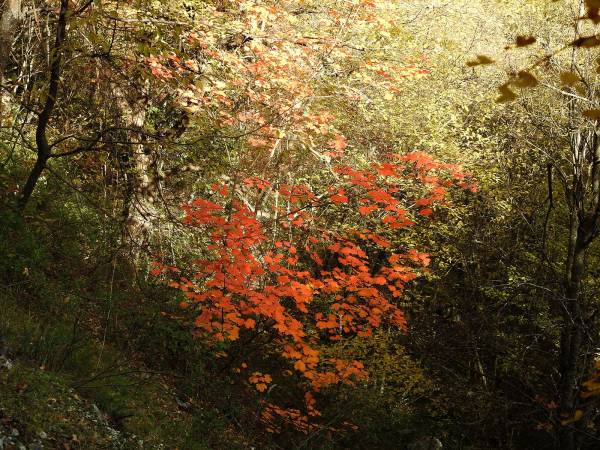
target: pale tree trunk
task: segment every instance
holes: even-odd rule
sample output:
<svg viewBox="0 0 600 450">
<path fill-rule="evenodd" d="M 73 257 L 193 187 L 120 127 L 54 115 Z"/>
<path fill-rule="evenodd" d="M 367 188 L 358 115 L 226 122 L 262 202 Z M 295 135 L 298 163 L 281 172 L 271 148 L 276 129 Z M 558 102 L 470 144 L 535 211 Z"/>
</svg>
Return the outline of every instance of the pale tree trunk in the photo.
<svg viewBox="0 0 600 450">
<path fill-rule="evenodd" d="M 21 0 L 4 0 L 2 4 L 0 23 L 0 85 L 3 85 L 4 75 L 6 64 L 10 56 L 11 49 L 16 29 L 22 16 L 22 9 Z M 0 95 L 0 124 L 2 123 L 5 98 L 4 91 Z"/>
<path fill-rule="evenodd" d="M 121 160 L 125 184 L 122 215 L 123 222 L 122 233 L 123 240 L 127 243 L 136 259 L 142 249 L 147 247 L 154 220 L 157 216 L 157 209 L 154 204 L 155 198 L 155 163 L 150 145 L 145 143 L 143 129 L 146 119 L 147 102 L 143 99 L 128 97 L 121 86 L 113 85 L 113 90 L 117 98 L 117 106 L 123 126 L 126 130 L 125 147 L 121 152 Z"/>
<path fill-rule="evenodd" d="M 131 147 L 133 159 L 130 172 L 126 174 L 129 180 L 128 196 L 125 200 L 124 211 L 124 233 L 130 239 L 136 253 L 147 247 L 152 229 L 154 220 L 157 216 L 157 210 L 154 204 L 154 181 L 153 170 L 154 162 L 149 146 L 143 143 L 143 133 L 132 132 L 130 137 L 133 142 Z M 133 124 L 141 130 L 145 120 L 145 110 L 135 113 Z"/>
</svg>

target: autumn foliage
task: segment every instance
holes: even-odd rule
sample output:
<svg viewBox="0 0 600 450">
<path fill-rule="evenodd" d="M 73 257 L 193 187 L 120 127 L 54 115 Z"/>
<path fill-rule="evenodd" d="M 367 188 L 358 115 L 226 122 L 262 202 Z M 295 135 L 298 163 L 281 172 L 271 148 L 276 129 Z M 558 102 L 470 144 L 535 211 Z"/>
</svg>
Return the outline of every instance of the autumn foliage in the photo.
<svg viewBox="0 0 600 450">
<path fill-rule="evenodd" d="M 320 194 L 307 184 L 273 186 L 269 181 L 250 177 L 242 180 L 246 187 L 278 200 L 261 219 L 237 196 L 236 184 L 214 185 L 210 198 L 198 198 L 184 206 L 184 223 L 207 235 L 209 243 L 205 256 L 194 261 L 189 276 L 180 276 L 180 269 L 156 263 L 151 273 L 173 278 L 168 285 L 182 291 L 185 298 L 179 306 L 197 311 L 195 327 L 218 341 L 236 341 L 243 332 L 267 336 L 279 355 L 289 366 L 279 374 L 266 374 L 252 370 L 248 380 L 260 392 L 266 392 L 274 377 L 295 374 L 304 393 L 304 413 L 296 414 L 273 405 L 265 405 L 263 417 L 269 424 L 269 430 L 276 430 L 273 417 L 293 422 L 296 427 L 306 431 L 309 418 L 320 416 L 312 393 L 338 383 L 352 384 L 368 377 L 368 371 L 361 361 L 328 358 L 323 350 L 329 342 L 358 337 L 366 338 L 383 326 L 405 329 L 405 319 L 397 304 L 409 282 L 429 265 L 429 255 L 410 248 L 399 248 L 395 237 L 400 229 L 416 226 L 419 219 L 432 214 L 435 205 L 443 204 L 449 187 L 457 185 L 474 189 L 456 167 L 438 163 L 421 152 L 403 155 L 390 155 L 385 162 L 364 168 L 336 165 L 337 183 Z"/>
<path fill-rule="evenodd" d="M 426 56 L 408 54 L 393 36 L 399 32 L 403 17 L 398 8 L 389 2 L 355 1 L 341 7 L 338 2 L 242 1 L 223 9 L 207 5 L 193 28 L 181 36 L 182 42 L 179 48 L 137 56 L 148 69 L 150 81 L 162 89 L 167 85 L 177 94 L 174 99 L 179 108 L 196 117 L 211 137 L 244 146 L 244 151 L 236 155 L 246 165 L 264 177 L 265 168 L 302 157 L 328 162 L 345 151 L 349 140 L 339 121 L 341 111 L 372 104 L 374 98 L 391 101 L 401 94 L 408 81 L 425 76 L 429 73 Z M 371 33 L 375 34 L 379 44 L 373 47 Z M 294 173 L 305 165 L 294 167 Z"/>
<path fill-rule="evenodd" d="M 282 360 L 281 370 L 252 367 L 240 360 L 235 368 L 262 396 L 262 418 L 270 432 L 279 430 L 277 423 L 289 423 L 305 433 L 320 415 L 314 394 L 338 383 L 353 384 L 367 378 L 368 372 L 361 361 L 328 356 L 327 347 L 345 339 L 368 338 L 379 328 L 405 329 L 405 317 L 397 305 L 407 284 L 429 265 L 429 256 L 403 243 L 400 230 L 417 225 L 444 204 L 449 186 L 475 189 L 459 168 L 439 163 L 423 152 L 381 155 L 392 149 L 387 143 L 369 163 L 356 161 L 364 145 L 340 116 L 352 110 L 360 121 L 359 107 L 370 109 L 375 97 L 390 102 L 402 93 L 407 81 L 429 74 L 424 55 L 406 55 L 394 37 L 400 32 L 401 13 L 392 2 L 354 1 L 342 7 L 336 2 L 294 2 L 246 1 L 223 7 L 208 7 L 193 29 L 182 34 L 179 49 L 141 55 L 155 85 L 176 92 L 175 104 L 195 118 L 198 127 L 207 129 L 212 139 L 227 143 L 230 172 L 202 196 L 183 206 L 185 224 L 198 230 L 207 246 L 190 267 L 178 267 L 156 262 L 151 272 L 183 292 L 182 308 L 195 317 L 196 332 L 219 342 L 237 341 L 246 336 L 257 336 L 266 343 L 262 357 Z M 278 377 L 294 377 L 303 397 L 297 408 L 283 407 L 268 400 Z M 317 180 L 309 176 L 315 169 L 324 175 Z M 379 45 L 371 46 L 374 29 Z"/>
</svg>

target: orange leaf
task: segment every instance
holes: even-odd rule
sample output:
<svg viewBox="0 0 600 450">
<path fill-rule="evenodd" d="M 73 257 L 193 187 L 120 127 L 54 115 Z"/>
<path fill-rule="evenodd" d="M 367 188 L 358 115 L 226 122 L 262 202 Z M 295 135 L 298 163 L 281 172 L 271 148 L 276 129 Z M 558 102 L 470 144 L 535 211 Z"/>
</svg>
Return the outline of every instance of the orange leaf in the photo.
<svg viewBox="0 0 600 450">
<path fill-rule="evenodd" d="M 365 216 L 370 214 L 375 211 L 379 209 L 376 205 L 366 205 L 368 206 L 363 206 L 359 207 L 358 211 L 361 215 Z"/>
<path fill-rule="evenodd" d="M 304 362 L 302 361 L 296 361 L 294 365 L 294 368 L 297 370 L 301 372 L 305 372 L 306 370 L 306 366 Z"/>
<path fill-rule="evenodd" d="M 329 146 L 340 152 L 346 149 L 347 147 L 347 142 L 346 138 L 342 135 L 337 134 L 339 135 L 335 135 L 335 138 L 328 143 Z"/>
</svg>

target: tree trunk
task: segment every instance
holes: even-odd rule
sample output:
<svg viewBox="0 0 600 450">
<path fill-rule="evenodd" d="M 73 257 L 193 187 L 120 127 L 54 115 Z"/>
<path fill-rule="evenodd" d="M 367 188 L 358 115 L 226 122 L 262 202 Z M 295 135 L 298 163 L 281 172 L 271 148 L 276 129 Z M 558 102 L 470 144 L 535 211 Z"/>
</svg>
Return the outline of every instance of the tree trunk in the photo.
<svg viewBox="0 0 600 450">
<path fill-rule="evenodd" d="M 48 159 L 48 155 L 44 152 L 40 152 L 38 147 L 38 156 L 34 165 L 21 192 L 20 197 L 18 201 L 18 206 L 20 209 L 24 209 L 28 202 L 43 172 L 46 167 Z"/>
<path fill-rule="evenodd" d="M 0 85 L 2 85 L 4 78 L 4 73 L 8 59 L 9 59 L 16 25 L 21 18 L 21 0 L 5 0 L 2 5 L 0 24 Z M 0 93 L 0 125 L 2 122 L 3 107 L 4 99 L 4 95 Z"/>
<path fill-rule="evenodd" d="M 154 158 L 149 145 L 145 144 L 143 129 L 146 119 L 147 102 L 143 95 L 136 91 L 133 95 L 118 84 L 113 84 L 112 89 L 115 94 L 117 110 L 119 111 L 119 118 L 125 131 L 123 136 L 124 144 L 119 157 L 125 182 L 122 215 L 123 224 L 122 229 L 122 240 L 127 242 L 135 260 L 140 250 L 147 245 L 153 219 L 156 215 L 156 209 L 154 205 L 154 178 L 152 172 L 154 165 Z"/>
<path fill-rule="evenodd" d="M 559 387 L 559 411 L 563 420 L 573 418 L 579 406 L 578 390 L 583 377 L 587 369 L 585 361 L 581 358 L 587 344 L 584 340 L 584 332 L 586 325 L 583 292 L 583 280 L 586 273 L 585 256 L 586 249 L 597 236 L 598 220 L 600 213 L 600 142 L 595 128 L 586 132 L 580 131 L 574 134 L 571 144 L 571 152 L 574 160 L 572 185 L 567 188 L 567 205 L 569 209 L 569 235 L 567 256 L 565 265 L 564 296 L 562 300 L 562 319 L 559 361 L 560 382 Z M 574 450 L 579 448 L 578 441 L 583 434 L 579 432 L 584 421 L 575 421 L 561 426 L 559 430 L 559 441 L 561 450 Z"/>
<path fill-rule="evenodd" d="M 126 175 L 128 185 L 123 212 L 124 222 L 124 235 L 132 245 L 132 249 L 137 258 L 138 251 L 147 245 L 152 225 L 152 221 L 157 212 L 154 206 L 152 167 L 153 163 L 152 157 L 149 147 L 143 144 L 143 133 L 130 132 L 130 138 L 132 142 L 130 149 L 131 154 L 130 167 Z M 137 105 L 140 109 L 136 111 L 129 117 L 132 128 L 142 130 L 145 120 L 145 105 Z"/>
<path fill-rule="evenodd" d="M 61 5 L 58 20 L 55 42 L 51 55 L 50 76 L 48 90 L 46 100 L 43 108 L 38 118 L 36 133 L 37 159 L 21 192 L 18 202 L 18 207 L 23 210 L 28 202 L 51 155 L 51 147 L 48 142 L 46 134 L 48 123 L 55 106 L 57 97 L 60 78 L 63 44 L 66 36 L 67 16 L 69 5 L 69 0 L 61 0 Z"/>
<path fill-rule="evenodd" d="M 572 417 L 575 413 L 577 405 L 577 392 L 582 369 L 579 359 L 582 348 L 582 329 L 581 285 L 585 270 L 585 242 L 582 236 L 582 230 L 576 214 L 572 214 L 570 228 L 570 237 L 568 255 L 566 266 L 565 297 L 563 312 L 563 323 L 561 333 L 559 365 L 560 375 L 559 395 L 560 399 L 560 413 L 564 419 Z M 577 446 L 576 423 L 567 425 L 561 427 L 559 435 L 560 441 L 560 449 L 565 450 L 575 450 Z"/>
</svg>

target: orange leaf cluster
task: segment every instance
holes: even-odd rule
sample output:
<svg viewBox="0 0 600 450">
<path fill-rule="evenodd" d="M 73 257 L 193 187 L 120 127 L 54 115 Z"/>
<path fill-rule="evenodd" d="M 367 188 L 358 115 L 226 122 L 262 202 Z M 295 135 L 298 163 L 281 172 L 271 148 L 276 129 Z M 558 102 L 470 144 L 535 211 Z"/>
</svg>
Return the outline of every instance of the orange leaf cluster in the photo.
<svg viewBox="0 0 600 450">
<path fill-rule="evenodd" d="M 272 185 L 269 181 L 253 177 L 246 178 L 244 185 L 259 192 L 269 188 L 281 197 L 277 212 L 280 228 L 289 239 L 274 240 L 271 232 L 266 231 L 275 224 L 263 221 L 243 202 L 236 199 L 235 191 L 226 186 L 213 186 L 215 193 L 210 200 L 199 198 L 184 206 L 184 223 L 199 228 L 210 240 L 206 255 L 194 262 L 193 275 L 172 280 L 169 285 L 182 291 L 187 300 L 183 304 L 197 311 L 195 326 L 219 341 L 239 339 L 243 333 L 269 333 L 283 361 L 287 361 L 298 379 L 307 394 L 338 383 L 352 384 L 366 378 L 368 372 L 361 362 L 326 358 L 320 348 L 330 342 L 355 337 L 370 337 L 377 328 L 384 325 L 405 329 L 406 321 L 396 302 L 402 295 L 407 284 L 418 276 L 417 269 L 429 266 L 429 255 L 412 249 L 400 251 L 378 230 L 394 232 L 398 229 L 415 225 L 410 216 L 410 204 L 399 188 L 401 181 L 415 181 L 426 190 L 426 196 L 411 202 L 422 216 L 430 215 L 427 206 L 442 202 L 454 179 L 440 176 L 441 171 L 452 172 L 456 168 L 438 163 L 420 152 L 407 155 L 394 155 L 388 162 L 361 169 L 344 166 L 334 167 L 341 177 L 339 186 L 329 188 L 327 194 L 317 196 L 308 185 Z M 326 208 L 343 209 L 368 228 L 349 231 L 327 222 L 326 215 L 311 213 Z M 308 418 L 319 416 L 310 395 L 305 416 L 287 411 L 287 417 L 301 428 L 307 426 Z M 255 372 L 248 378 L 258 391 L 264 392 L 273 376 Z M 151 273 L 157 275 L 180 270 L 155 263 Z M 372 249 L 379 247 L 387 257 L 373 261 Z M 267 414 L 275 414 L 277 407 L 271 406 Z"/>
</svg>

